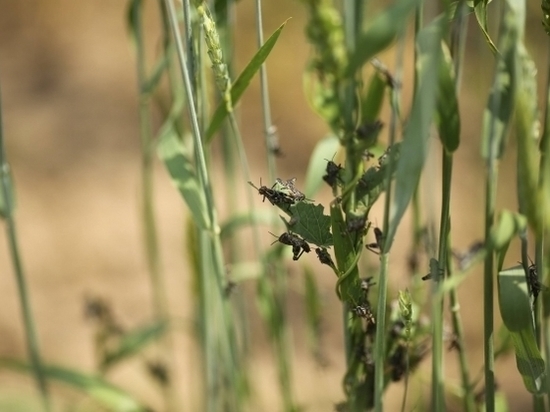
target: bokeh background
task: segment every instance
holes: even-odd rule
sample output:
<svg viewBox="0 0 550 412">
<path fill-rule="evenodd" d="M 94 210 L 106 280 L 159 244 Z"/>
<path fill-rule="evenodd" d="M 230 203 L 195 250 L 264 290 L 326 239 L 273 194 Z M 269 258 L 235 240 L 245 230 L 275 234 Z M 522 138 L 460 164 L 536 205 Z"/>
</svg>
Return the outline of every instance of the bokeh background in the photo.
<svg viewBox="0 0 550 412">
<path fill-rule="evenodd" d="M 100 296 L 109 301 L 119 321 L 129 328 L 152 319 L 152 295 L 145 263 L 140 217 L 140 148 L 135 60 L 126 29 L 126 1 L 98 0 L 87 2 L 60 0 L 19 2 L 0 0 L 0 78 L 4 135 L 16 185 L 17 201 L 16 223 L 44 360 L 91 373 L 95 368 L 93 328 L 83 317 L 86 296 Z M 287 18 L 292 16 L 267 63 L 274 121 L 278 129 L 284 156 L 277 161 L 281 177 L 302 180 L 315 142 L 328 131 L 308 106 L 302 85 L 302 75 L 310 50 L 303 35 L 306 13 L 298 0 L 265 1 L 265 32 L 267 36 Z M 483 236 L 483 164 L 478 153 L 481 118 L 491 81 L 494 59 L 471 17 L 461 99 L 462 144 L 456 154 L 452 210 L 452 243 L 461 250 Z M 302 272 L 295 266 L 289 265 L 295 393 L 299 401 L 311 411 L 329 411 L 342 398 L 341 379 L 344 370 L 341 329 L 341 308 L 333 293 L 334 279 L 311 255 L 299 260 L 317 272 L 324 300 L 325 325 L 322 344 L 327 363 L 321 368 L 310 355 L 305 344 Z M 184 250 L 185 207 L 160 164 L 156 166 L 155 191 L 163 267 L 165 271 L 171 313 L 189 325 L 192 317 L 192 291 Z M 0 356 L 26 357 L 20 309 L 6 239 L 0 236 Z M 280 405 L 274 365 L 261 322 L 253 316 L 260 337 L 250 352 L 256 410 L 277 411 Z M 481 272 L 477 271 L 459 288 L 473 377 L 482 366 Z M 190 326 L 176 332 L 176 378 L 185 410 L 199 410 L 199 369 Z M 239 109 L 254 178 L 266 176 L 258 83 L 255 78 Z M 159 393 L 138 361 L 129 361 L 109 372 L 109 379 L 159 410 L 163 404 Z M 254 5 L 250 0 L 239 2 L 235 38 L 237 72 L 245 65 L 256 49 Z M 31 410 L 36 406 L 34 383 L 27 378 L 0 370 L 0 411 L 10 411 L 17 402 Z M 531 401 L 515 369 L 512 357 L 497 363 L 497 379 L 513 410 L 518 410 Z M 438 146 L 434 136 L 433 155 L 422 190 L 426 217 L 437 222 L 439 177 Z M 405 220 L 392 255 L 392 288 L 405 288 L 408 283 L 406 265 L 410 228 Z M 547 66 L 546 39 L 540 21 L 539 4 L 533 4 L 528 17 L 528 44 L 539 68 Z M 499 207 L 515 208 L 514 143 L 511 139 L 500 173 Z M 148 2 L 147 29 L 152 51 L 159 37 L 155 2 Z M 411 398 L 418 399 L 429 381 L 429 366 L 419 371 L 423 385 L 414 386 Z M 447 368 L 451 380 L 458 377 L 455 356 L 449 354 Z M 77 401 L 80 395 L 56 386 L 56 393 Z M 391 51 L 380 57 L 390 68 L 396 58 Z M 513 264 L 518 258 L 518 248 L 512 249 L 508 260 Z M 330 194 L 327 189 L 315 200 L 328 202 Z M 365 265 L 376 265 L 374 256 L 365 256 Z M 397 384 L 389 393 L 402 394 L 402 388 Z M 370 217 L 383 220 L 379 208 Z M 413 46 L 407 45 L 409 68 Z M 408 97 L 410 77 L 403 80 Z M 250 294 L 250 310 L 256 310 Z M 246 287 L 238 293 L 248 297 Z M 268 207 L 257 198 L 258 207 Z"/>
</svg>

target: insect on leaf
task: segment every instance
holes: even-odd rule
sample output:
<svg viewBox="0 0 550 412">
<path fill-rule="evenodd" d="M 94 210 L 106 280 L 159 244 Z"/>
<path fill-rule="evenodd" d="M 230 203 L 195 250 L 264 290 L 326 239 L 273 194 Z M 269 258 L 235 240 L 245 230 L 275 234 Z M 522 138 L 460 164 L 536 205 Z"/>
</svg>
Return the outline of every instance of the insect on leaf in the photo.
<svg viewBox="0 0 550 412">
<path fill-rule="evenodd" d="M 316 244 L 314 245 L 328 247 L 332 245 L 332 235 L 330 232 L 331 221 L 330 217 L 324 214 L 324 208 L 321 204 L 315 205 L 311 203 L 299 202 L 289 208 L 292 216 L 290 221 L 284 220 L 288 230 L 301 236 L 306 242 Z"/>
</svg>

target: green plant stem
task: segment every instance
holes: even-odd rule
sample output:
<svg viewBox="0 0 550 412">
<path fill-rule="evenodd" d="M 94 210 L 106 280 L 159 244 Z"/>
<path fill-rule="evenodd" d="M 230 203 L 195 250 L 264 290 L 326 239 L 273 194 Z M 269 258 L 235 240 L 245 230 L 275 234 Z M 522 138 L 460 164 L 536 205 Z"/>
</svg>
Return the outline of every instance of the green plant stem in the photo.
<svg viewBox="0 0 550 412">
<path fill-rule="evenodd" d="M 289 333 L 285 311 L 283 307 L 278 310 L 272 307 L 270 313 L 279 312 L 278 326 L 272 329 L 271 334 L 274 339 L 280 388 L 283 401 L 284 410 L 289 411 L 297 410 L 292 387 L 292 375 Z M 274 182 L 277 176 L 276 158 L 274 150 L 279 146 L 276 128 L 272 123 L 266 63 L 263 63 L 259 68 L 261 100 L 267 164 L 269 181 Z M 286 274 L 282 265 L 281 255 L 273 255 L 273 259 L 264 260 L 264 272 L 267 273 L 268 267 L 272 267 L 275 274 L 274 279 L 270 279 L 273 297 L 268 303 L 278 306 L 283 306 L 286 301 L 287 291 Z M 256 0 L 256 26 L 258 49 L 264 45 L 262 1 Z M 273 208 L 272 221 L 272 226 L 274 230 L 281 225 L 277 211 Z"/>
<path fill-rule="evenodd" d="M 442 148 L 443 167 L 442 192 L 442 201 L 438 253 L 438 268 L 439 274 L 434 275 L 432 286 L 432 322 L 433 327 L 432 346 L 432 410 L 445 411 L 444 392 L 443 335 L 443 321 L 444 299 L 443 295 L 438 292 L 442 284 L 438 278 L 440 274 L 444 277 L 447 257 L 447 242 L 450 226 L 450 203 L 453 159 L 451 153 Z"/>
<path fill-rule="evenodd" d="M 494 281 L 493 277 L 494 269 L 494 254 L 490 251 L 486 256 L 484 266 L 484 352 L 485 399 L 486 412 L 494 412 L 495 408 L 495 388 L 494 365 L 494 315 L 493 311 L 494 303 Z M 498 166 L 497 161 L 492 154 L 487 163 L 486 175 L 485 236 L 485 243 L 490 242 L 490 232 L 494 222 L 496 198 L 496 184 L 498 173 Z"/>
<path fill-rule="evenodd" d="M 208 172 L 194 96 L 185 53 L 179 29 L 175 7 L 172 0 L 165 0 L 170 20 L 171 31 L 175 41 L 181 74 L 183 79 L 192 131 L 198 176 L 202 186 L 208 213 L 208 233 L 201 233 L 201 236 L 208 236 L 208 255 L 212 269 L 212 273 L 203 269 L 202 273 L 203 283 L 213 276 L 215 286 L 208 289 L 203 304 L 210 310 L 217 309 L 216 313 L 204 319 L 213 322 L 209 327 L 214 329 L 218 338 L 216 344 L 219 348 L 221 364 L 213 365 L 206 370 L 207 379 L 217 379 L 232 388 L 224 392 L 228 399 L 230 409 L 237 410 L 241 408 L 237 389 L 242 380 L 243 373 L 237 351 L 234 333 L 234 327 L 231 316 L 230 308 L 224 297 L 224 278 L 225 274 L 219 227 L 210 179 Z M 220 388 L 214 388 L 216 391 L 207 395 L 208 410 L 214 410 L 216 396 Z M 221 372 L 222 376 L 212 376 Z M 206 347 L 207 352 L 214 349 Z M 206 248 L 201 252 L 206 254 Z"/>
<path fill-rule="evenodd" d="M 151 121 L 151 93 L 145 90 L 148 79 L 146 65 L 145 48 L 142 29 L 142 6 L 132 8 L 135 15 L 133 20 L 137 23 L 135 30 L 136 38 L 137 70 L 138 84 L 140 92 L 139 112 L 141 141 L 141 157 L 142 187 L 141 200 L 146 260 L 153 293 L 153 304 L 155 318 L 166 321 L 169 317 L 168 300 L 161 266 L 154 203 L 154 159 L 155 154 Z M 165 362 L 169 375 L 172 375 L 171 365 L 175 363 L 175 355 L 171 337 L 169 332 L 161 341 L 159 351 L 162 355 L 167 357 Z M 175 411 L 179 409 L 177 405 L 175 388 L 171 382 L 167 385 L 162 386 L 166 409 Z M 166 33 L 164 43 L 164 52 L 168 53 L 169 42 L 166 38 Z M 161 10 L 161 14 L 165 12 Z"/>
<path fill-rule="evenodd" d="M 387 302 L 388 274 L 389 260 L 389 254 L 385 252 L 381 254 L 380 267 L 380 273 L 378 281 L 377 324 L 377 331 L 375 337 L 374 357 L 375 367 L 375 386 L 374 395 L 376 412 L 383 412 L 384 408 L 383 403 L 384 386 L 385 369 L 384 371 L 386 335 L 385 333 L 386 327 L 386 315 L 385 317 Z"/>
<path fill-rule="evenodd" d="M 463 391 L 463 398 L 464 410 L 467 412 L 475 412 L 476 408 L 475 397 L 470 379 L 468 364 L 466 356 L 465 341 L 462 321 L 460 314 L 460 306 L 456 289 L 452 288 L 449 293 L 450 310 L 459 363 Z M 454 62 L 455 80 L 455 87 L 458 95 L 461 86 L 465 47 L 467 35 L 467 28 L 469 8 L 466 2 L 460 2 L 456 14 L 456 20 L 451 33 L 450 50 Z M 452 259 L 446 258 L 446 264 L 448 277 L 452 277 Z M 447 257 L 451 256 L 450 255 L 451 248 L 448 234 L 447 241 Z"/>
<path fill-rule="evenodd" d="M 546 92 L 546 99 L 543 129 L 540 145 L 540 150 L 541 154 L 540 158 L 539 175 L 539 189 L 543 195 L 543 203 L 542 208 L 546 211 L 544 216 L 547 217 L 550 204 L 548 196 L 550 196 L 550 181 L 548 177 L 550 174 L 550 163 L 548 160 L 548 154 L 550 151 L 550 57 L 548 57 L 546 72 L 547 81 Z M 548 284 L 548 266 L 550 261 L 548 253 L 544 253 L 545 246 L 549 253 L 549 242 L 544 243 L 544 239 L 537 239 L 535 261 L 539 275 L 539 280 L 546 285 Z M 547 377 L 550 372 L 550 367 L 549 363 L 550 357 L 550 318 L 548 315 L 550 309 L 547 305 L 548 299 L 542 299 L 542 311 L 543 323 L 542 328 L 544 335 L 544 351 L 546 363 Z M 550 405 L 550 383 L 548 383 L 546 394 L 547 401 Z M 550 39 L 547 39 L 547 55 L 550 56 Z M 546 229 L 544 234 L 546 237 L 550 235 Z M 547 259 L 542 259 L 545 254 Z M 545 228 L 549 223 L 545 222 Z"/>
<path fill-rule="evenodd" d="M 0 91 L 0 177 L 1 195 L 4 201 L 4 217 L 6 225 L 6 234 L 9 247 L 11 260 L 13 265 L 17 287 L 18 294 L 21 307 L 26 338 L 26 342 L 28 354 L 36 382 L 42 398 L 43 407 L 46 412 L 51 411 L 51 406 L 48 387 L 41 359 L 38 340 L 35 323 L 33 318 L 28 289 L 18 246 L 15 219 L 13 213 L 14 205 L 11 190 L 10 170 L 6 158 L 3 134 L 3 127 L 1 97 L 1 88 Z"/>
<path fill-rule="evenodd" d="M 275 155 L 271 149 L 278 143 L 273 141 L 277 136 L 274 133 L 274 127 L 272 123 L 267 72 L 266 64 L 264 62 L 260 67 L 259 71 L 260 79 L 260 84 L 262 111 L 264 130 L 264 136 L 267 153 L 267 161 L 269 181 L 272 182 L 276 180 L 276 168 Z M 256 27 L 258 48 L 262 47 L 264 43 L 262 9 L 262 0 L 256 0 Z"/>
<path fill-rule="evenodd" d="M 455 287 L 449 293 L 450 310 L 456 349 L 458 356 L 461 379 L 461 386 L 463 390 L 463 399 L 464 411 L 469 412 L 476 412 L 475 395 L 473 391 L 473 387 L 470 380 L 468 364 L 466 356 L 465 340 L 462 320 L 460 314 L 460 305 Z M 452 260 L 447 258 L 446 262 L 448 277 L 452 277 Z M 451 250 L 450 242 L 447 241 L 448 257 Z"/>
</svg>

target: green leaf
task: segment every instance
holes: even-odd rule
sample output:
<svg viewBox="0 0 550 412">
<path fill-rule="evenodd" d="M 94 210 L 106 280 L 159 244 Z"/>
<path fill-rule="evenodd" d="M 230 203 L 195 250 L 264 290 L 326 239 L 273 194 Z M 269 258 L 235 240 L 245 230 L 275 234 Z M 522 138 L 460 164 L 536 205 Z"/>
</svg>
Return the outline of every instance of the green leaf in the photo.
<svg viewBox="0 0 550 412">
<path fill-rule="evenodd" d="M 331 218 L 324 214 L 324 207 L 320 204 L 316 205 L 306 202 L 298 202 L 290 207 L 290 212 L 292 217 L 288 222 L 283 218 L 288 230 L 301 236 L 307 242 L 320 246 L 328 247 L 332 245 L 332 235 L 330 232 L 331 222 Z"/>
<path fill-rule="evenodd" d="M 161 78 L 168 66 L 170 59 L 170 55 L 174 52 L 174 48 L 172 45 L 166 52 L 161 55 L 155 65 L 149 78 L 146 83 L 141 85 L 141 89 L 140 92 L 146 94 L 152 93 L 159 83 Z"/>
<path fill-rule="evenodd" d="M 474 11 L 475 13 L 476 19 L 481 30 L 485 37 L 488 44 L 490 48 L 493 53 L 498 53 L 498 51 L 488 32 L 487 7 L 489 0 L 481 0 L 479 1 L 475 1 Z"/>
<path fill-rule="evenodd" d="M 251 80 L 255 74 L 260 68 L 267 58 L 277 41 L 282 30 L 288 21 L 288 18 L 267 40 L 257 52 L 240 75 L 232 85 L 231 90 L 231 99 L 233 106 L 235 106 L 248 86 Z M 225 102 L 220 102 L 211 120 L 205 135 L 206 142 L 209 143 L 212 139 L 215 133 L 221 125 L 223 121 L 228 114 L 227 108 Z"/>
<path fill-rule="evenodd" d="M 335 255 L 339 278 L 336 285 L 336 292 L 339 298 L 347 300 L 352 299 L 362 291 L 360 288 L 355 286 L 359 279 L 357 264 L 360 254 L 354 250 L 354 244 L 346 228 L 346 225 L 343 217 L 341 208 L 337 201 L 333 201 L 330 206 L 331 218 L 331 223 L 334 233 L 333 238 Z"/>
<path fill-rule="evenodd" d="M 306 320 L 306 326 L 308 333 L 308 339 L 311 350 L 314 357 L 320 360 L 320 341 L 322 330 L 322 302 L 315 276 L 312 270 L 306 267 L 304 279 L 305 285 L 305 298 Z"/>
<path fill-rule="evenodd" d="M 395 171 L 395 166 L 399 159 L 401 146 L 401 142 L 397 142 L 393 146 L 389 147 L 386 151 L 380 158 L 377 166 L 373 166 L 366 170 L 357 183 L 356 188 L 356 198 L 362 201 L 366 205 L 367 210 L 371 208 L 382 192 L 386 190 L 388 173 L 388 166 L 389 168 L 391 163 L 393 168 L 391 178 L 393 178 Z"/>
<path fill-rule="evenodd" d="M 387 85 L 386 81 L 377 70 L 370 80 L 367 92 L 361 100 L 361 124 L 372 123 L 378 119 L 379 119 L 383 104 Z"/>
<path fill-rule="evenodd" d="M 168 330 L 168 322 L 164 321 L 158 321 L 153 324 L 137 328 L 128 332 L 123 335 L 118 344 L 118 347 L 109 351 L 102 360 L 101 367 L 104 371 L 117 363 L 130 357 L 141 351 L 146 346 L 163 335 Z"/>
<path fill-rule="evenodd" d="M 313 198 L 320 188 L 323 183 L 322 175 L 325 175 L 326 169 L 327 159 L 331 160 L 337 152 L 340 146 L 338 138 L 332 134 L 319 141 L 316 145 L 310 158 L 306 175 L 304 193 L 307 198 Z"/>
<path fill-rule="evenodd" d="M 353 54 L 349 58 L 348 75 L 352 75 L 368 61 L 388 47 L 404 29 L 410 14 L 419 4 L 419 0 L 399 0 L 377 15 L 365 32 L 360 35 L 358 42 Z"/>
<path fill-rule="evenodd" d="M 534 331 L 534 321 L 526 279 L 523 267 L 519 265 L 499 272 L 498 279 L 499 308 L 504 324 L 510 331 L 515 351 L 517 367 L 522 377 L 526 389 L 530 392 L 536 394 L 542 394 L 546 387 L 545 364 L 538 348 Z"/>
<path fill-rule="evenodd" d="M 238 214 L 232 216 L 220 226 L 220 237 L 223 241 L 240 229 L 258 224 L 270 225 L 273 221 L 273 214 L 264 209 L 265 210 L 260 210 Z"/>
<path fill-rule="evenodd" d="M 448 48 L 445 42 L 441 42 L 442 52 L 442 58 L 440 62 L 439 73 L 439 89 L 437 103 L 437 110 L 436 121 L 439 133 L 439 137 L 446 151 L 453 152 L 458 148 L 460 141 L 460 118 L 458 101 L 456 93 L 456 82 L 453 61 Z"/>
<path fill-rule="evenodd" d="M 130 0 L 128 4 L 127 14 L 126 18 L 127 22 L 127 26 L 129 33 L 130 39 L 134 46 L 137 44 L 138 34 L 138 30 L 141 30 L 140 24 L 140 16 L 142 5 L 142 0 Z"/>
<path fill-rule="evenodd" d="M 503 210 L 500 214 L 497 222 L 490 232 L 489 244 L 488 246 L 496 252 L 499 271 L 502 267 L 506 253 L 506 252 L 512 239 L 520 233 L 525 232 L 527 225 L 527 220 L 523 215 L 505 210 Z"/>
<path fill-rule="evenodd" d="M 389 250 L 400 222 L 416 188 L 427 156 L 428 142 L 433 113 L 435 109 L 437 94 L 437 83 L 433 81 L 437 76 L 440 60 L 441 49 L 440 44 L 442 34 L 440 25 L 443 19 L 439 18 L 419 32 L 417 43 L 418 52 L 417 69 L 418 84 L 417 91 L 414 97 L 413 106 L 400 151 L 407 156 L 400 156 L 397 166 L 394 196 L 388 232 L 386 236 L 385 249 Z"/>
<path fill-rule="evenodd" d="M 7 164 L 0 168 L 0 218 L 6 218 L 7 216 L 12 214 L 15 207 L 15 198 L 13 181 L 11 175 L 10 170 Z"/>
<path fill-rule="evenodd" d="M 203 192 L 200 187 L 198 180 L 190 160 L 185 154 L 184 147 L 180 142 L 175 132 L 165 134 L 159 139 L 158 146 L 158 155 L 165 164 L 173 183 L 179 190 L 191 212 L 197 225 L 204 229 L 208 229 L 210 224 Z"/>
<path fill-rule="evenodd" d="M 47 379 L 56 381 L 70 386 L 85 393 L 92 398 L 106 407 L 114 411 L 121 412 L 144 412 L 148 410 L 147 408 L 121 389 L 107 382 L 100 377 L 90 375 L 73 370 L 57 366 L 50 365 L 48 366 L 43 366 L 43 372 Z M 4 358 L 0 360 L 0 368 L 8 369 L 16 372 L 31 373 L 32 369 L 31 365 L 26 362 L 13 359 Z"/>
<path fill-rule="evenodd" d="M 518 190 L 517 192 L 520 211 L 526 215 L 530 226 L 539 237 L 543 236 L 544 222 L 544 210 L 541 206 L 544 202 L 542 193 L 539 189 L 539 180 L 538 173 L 539 157 L 537 140 L 540 127 L 537 99 L 532 97 L 537 96 L 536 68 L 534 63 L 521 43 L 517 55 L 517 79 L 515 120 L 517 143 L 518 148 L 517 163 L 518 170 L 517 175 Z"/>
</svg>

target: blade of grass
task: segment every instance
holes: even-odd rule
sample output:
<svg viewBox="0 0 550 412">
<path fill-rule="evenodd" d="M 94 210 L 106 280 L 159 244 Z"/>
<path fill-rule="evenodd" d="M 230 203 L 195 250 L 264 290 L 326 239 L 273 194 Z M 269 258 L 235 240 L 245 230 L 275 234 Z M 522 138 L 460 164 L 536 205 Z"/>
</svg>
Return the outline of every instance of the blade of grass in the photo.
<svg viewBox="0 0 550 412">
<path fill-rule="evenodd" d="M 44 375 L 47 379 L 59 382 L 81 391 L 89 396 L 104 406 L 118 412 L 145 412 L 149 409 L 136 400 L 135 398 L 122 390 L 99 377 L 79 372 L 75 370 L 53 365 L 44 365 L 43 370 Z M 0 361 L 0 368 L 25 373 L 32 373 L 33 367 L 28 363 L 14 359 L 1 358 Z"/>
<path fill-rule="evenodd" d="M 249 85 L 251 80 L 255 74 L 260 68 L 263 63 L 267 58 L 277 41 L 282 30 L 288 21 L 287 19 L 270 37 L 256 53 L 243 71 L 235 81 L 231 88 L 231 100 L 234 106 L 236 105 L 242 95 Z M 215 133 L 225 118 L 229 113 L 224 103 L 220 103 L 213 115 L 207 130 L 205 134 L 207 143 L 211 142 Z"/>
<path fill-rule="evenodd" d="M 44 375 L 35 323 L 33 318 L 26 277 L 23 268 L 18 245 L 14 214 L 14 206 L 12 185 L 10 177 L 10 170 L 6 157 L 3 132 L 3 126 L 1 96 L 1 88 L 0 91 L 0 188 L 3 207 L 2 216 L 5 221 L 7 241 L 9 246 L 11 259 L 14 269 L 18 295 L 21 307 L 25 332 L 27 349 L 31 364 L 31 366 L 37 385 L 42 397 L 43 405 L 45 411 L 50 411 L 51 407 L 49 393 L 45 376 Z"/>
</svg>

